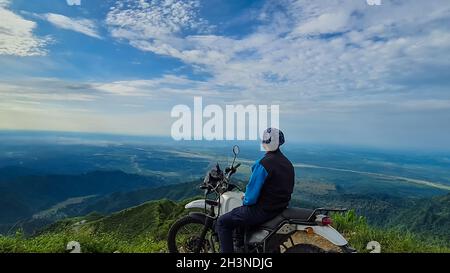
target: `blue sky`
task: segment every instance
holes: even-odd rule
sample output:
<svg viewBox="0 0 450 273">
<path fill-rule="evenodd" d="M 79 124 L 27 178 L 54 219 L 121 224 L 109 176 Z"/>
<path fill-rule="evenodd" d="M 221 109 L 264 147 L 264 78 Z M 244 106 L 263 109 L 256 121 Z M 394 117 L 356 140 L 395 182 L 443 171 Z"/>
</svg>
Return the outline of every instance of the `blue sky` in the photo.
<svg viewBox="0 0 450 273">
<path fill-rule="evenodd" d="M 170 111 L 175 104 L 192 104 L 194 95 L 203 96 L 205 104 L 280 104 L 281 126 L 287 136 L 297 141 L 365 145 L 387 148 L 410 148 L 450 150 L 450 2 L 446 0 L 409 0 L 384 1 L 378 6 L 369 6 L 365 0 L 317 1 L 167 0 L 156 1 L 144 0 L 0 0 L 0 129 L 52 130 L 155 135 L 169 135 L 172 122 Z"/>
</svg>

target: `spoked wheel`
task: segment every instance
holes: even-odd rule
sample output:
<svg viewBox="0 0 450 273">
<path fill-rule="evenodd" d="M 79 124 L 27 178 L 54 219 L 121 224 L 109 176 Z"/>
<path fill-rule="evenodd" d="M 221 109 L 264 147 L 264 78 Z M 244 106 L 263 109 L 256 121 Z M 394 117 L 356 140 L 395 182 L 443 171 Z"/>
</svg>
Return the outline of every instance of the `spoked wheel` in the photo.
<svg viewBox="0 0 450 273">
<path fill-rule="evenodd" d="M 170 253 L 206 253 L 217 252 L 219 248 L 218 240 L 215 237 L 213 230 L 209 228 L 207 231 L 203 241 L 199 249 L 198 247 L 201 240 L 200 236 L 202 232 L 205 227 L 204 222 L 198 219 L 194 218 L 190 216 L 185 216 L 179 220 L 170 228 L 168 236 L 168 248 Z"/>
</svg>

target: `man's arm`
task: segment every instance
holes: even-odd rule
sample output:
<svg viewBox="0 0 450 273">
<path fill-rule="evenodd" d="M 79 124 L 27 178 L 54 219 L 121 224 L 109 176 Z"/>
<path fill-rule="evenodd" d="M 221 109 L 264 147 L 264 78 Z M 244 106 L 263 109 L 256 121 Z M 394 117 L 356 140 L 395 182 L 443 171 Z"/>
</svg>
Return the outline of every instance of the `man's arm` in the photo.
<svg viewBox="0 0 450 273">
<path fill-rule="evenodd" d="M 243 204 L 247 206 L 253 205 L 257 202 L 260 192 L 265 180 L 268 175 L 268 173 L 265 168 L 261 165 L 259 161 L 255 163 L 255 164 L 252 168 L 252 174 L 248 183 L 247 186 L 244 198 Z"/>
</svg>

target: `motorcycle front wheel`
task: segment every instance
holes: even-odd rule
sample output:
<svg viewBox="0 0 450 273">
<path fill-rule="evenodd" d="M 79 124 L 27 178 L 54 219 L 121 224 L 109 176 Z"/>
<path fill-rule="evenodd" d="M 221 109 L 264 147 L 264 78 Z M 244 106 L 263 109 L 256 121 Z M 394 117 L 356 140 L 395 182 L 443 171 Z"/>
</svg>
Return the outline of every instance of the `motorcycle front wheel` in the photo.
<svg viewBox="0 0 450 273">
<path fill-rule="evenodd" d="M 218 251 L 219 247 L 218 241 L 213 230 L 211 228 L 207 228 L 206 233 L 203 239 L 201 237 L 202 233 L 205 228 L 205 224 L 202 220 L 194 218 L 188 215 L 180 219 L 173 224 L 169 231 L 168 238 L 168 249 L 170 253 L 213 253 Z M 199 243 L 201 240 L 203 241 L 199 248 Z"/>
</svg>

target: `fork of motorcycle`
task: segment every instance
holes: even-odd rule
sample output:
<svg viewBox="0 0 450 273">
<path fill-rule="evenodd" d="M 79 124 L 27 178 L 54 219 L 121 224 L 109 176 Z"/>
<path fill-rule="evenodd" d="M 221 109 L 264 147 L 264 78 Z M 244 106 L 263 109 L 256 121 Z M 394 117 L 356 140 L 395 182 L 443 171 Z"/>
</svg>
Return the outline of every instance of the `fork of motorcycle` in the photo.
<svg viewBox="0 0 450 273">
<path fill-rule="evenodd" d="M 214 244 L 214 240 L 213 236 L 215 235 L 212 235 L 209 237 L 209 241 L 210 247 L 212 251 L 212 253 L 216 253 L 216 252 Z"/>
<path fill-rule="evenodd" d="M 200 253 L 200 251 L 202 247 L 205 240 L 206 232 L 207 234 L 208 227 L 205 225 L 199 237 L 199 241 L 198 239 L 197 244 L 194 249 L 194 253 Z"/>
<path fill-rule="evenodd" d="M 205 240 L 206 234 L 208 230 L 212 225 L 212 221 L 214 221 L 210 218 L 206 217 L 205 219 L 204 228 L 203 228 L 198 240 L 197 244 L 194 249 L 194 253 L 199 253 L 203 244 Z"/>
</svg>

